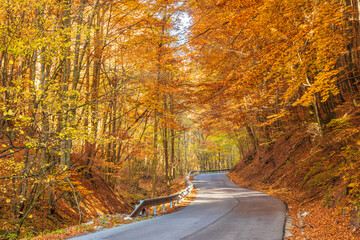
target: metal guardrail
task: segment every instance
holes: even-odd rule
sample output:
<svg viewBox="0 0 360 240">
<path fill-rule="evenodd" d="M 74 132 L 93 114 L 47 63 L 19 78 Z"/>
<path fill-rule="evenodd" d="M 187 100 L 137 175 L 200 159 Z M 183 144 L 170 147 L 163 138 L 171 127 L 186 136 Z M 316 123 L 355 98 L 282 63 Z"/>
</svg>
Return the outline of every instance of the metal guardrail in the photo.
<svg viewBox="0 0 360 240">
<path fill-rule="evenodd" d="M 226 172 L 230 170 L 231 169 L 222 169 L 220 170 L 213 170 L 193 171 L 189 172 L 189 173 L 186 178 L 186 183 L 187 187 L 183 190 L 179 192 L 169 196 L 166 196 L 157 198 L 153 198 L 142 200 L 141 200 L 139 205 L 136 206 L 134 210 L 126 219 L 130 219 L 139 215 L 143 210 L 144 209 L 148 207 L 154 206 L 154 215 L 156 215 L 156 206 L 163 204 L 163 212 L 165 209 L 165 203 L 170 203 L 170 207 L 172 207 L 172 202 L 176 201 L 175 202 L 175 206 L 179 200 L 180 203 L 182 199 L 189 195 L 193 188 L 193 185 L 191 181 L 190 182 L 190 177 L 193 175 L 211 173 L 222 172 Z"/>
<path fill-rule="evenodd" d="M 209 173 L 214 173 L 227 172 L 231 170 L 232 169 L 223 169 L 219 170 L 208 170 L 196 171 L 203 174 L 206 173 L 204 174 Z"/>
</svg>

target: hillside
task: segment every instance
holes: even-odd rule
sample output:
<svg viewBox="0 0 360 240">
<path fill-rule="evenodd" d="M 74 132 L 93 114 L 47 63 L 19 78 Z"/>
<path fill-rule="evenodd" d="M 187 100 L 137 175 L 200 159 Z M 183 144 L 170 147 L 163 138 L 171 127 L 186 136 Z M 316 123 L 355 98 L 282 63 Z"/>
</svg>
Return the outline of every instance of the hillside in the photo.
<svg viewBox="0 0 360 240">
<path fill-rule="evenodd" d="M 291 216 L 295 223 L 292 232 L 293 236 L 288 239 L 299 239 L 298 236 L 307 239 L 360 239 L 359 222 L 359 194 L 360 186 L 357 180 L 360 173 L 359 149 L 360 145 L 359 139 L 360 109 L 349 104 L 345 104 L 336 111 L 340 117 L 329 122 L 321 134 L 308 126 L 304 125 L 294 126 L 286 130 L 282 135 L 266 146 L 262 144 L 257 155 L 253 150 L 229 172 L 229 177 L 238 184 L 266 192 L 281 198 L 288 204 Z"/>
<path fill-rule="evenodd" d="M 52 209 L 48 201 L 49 196 L 41 198 L 37 202 L 23 225 L 19 236 L 26 239 L 53 232 L 66 233 L 66 228 L 70 226 L 76 226 L 80 223 L 84 223 L 99 218 L 115 214 L 128 214 L 134 209 L 134 205 L 138 203 L 140 199 L 151 197 L 151 183 L 149 179 L 145 177 L 139 182 L 139 186 L 135 189 L 131 188 L 127 180 L 120 181 L 115 188 L 109 187 L 99 175 L 94 172 L 90 177 L 82 177 L 76 174 L 70 178 L 76 189 L 79 189 L 75 198 L 71 192 L 57 195 Z M 0 231 L 0 239 L 15 239 L 10 233 L 14 231 L 17 227 L 16 220 L 11 217 L 12 212 L 8 204 L 3 204 L 0 208 L 2 212 L 0 223 L 3 227 Z M 181 176 L 173 180 L 173 184 L 169 187 L 163 182 L 159 181 L 159 187 L 157 193 L 160 196 L 171 194 L 185 188 L 185 178 Z M 81 211 L 81 216 L 79 213 L 79 206 Z M 78 207 L 76 200 L 80 203 Z M 77 230 L 74 234 L 81 231 Z"/>
</svg>

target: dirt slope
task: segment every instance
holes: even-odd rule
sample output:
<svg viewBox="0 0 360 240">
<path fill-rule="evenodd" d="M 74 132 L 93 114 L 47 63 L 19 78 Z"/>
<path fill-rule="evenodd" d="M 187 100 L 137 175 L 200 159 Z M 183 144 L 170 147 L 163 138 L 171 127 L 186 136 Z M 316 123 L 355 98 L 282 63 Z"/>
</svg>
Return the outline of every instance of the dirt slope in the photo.
<svg viewBox="0 0 360 240">
<path fill-rule="evenodd" d="M 327 124 L 321 135 L 315 133 L 310 129 L 303 126 L 297 126 L 287 130 L 282 136 L 267 146 L 261 146 L 258 153 L 252 152 L 231 170 L 229 177 L 237 184 L 266 192 L 281 198 L 288 203 L 291 216 L 294 222 L 291 239 L 360 239 L 360 221 L 358 208 L 359 204 L 358 196 L 359 164 L 358 154 L 359 150 L 359 114 L 356 109 L 345 114 L 340 118 Z"/>
<path fill-rule="evenodd" d="M 137 189 L 132 189 L 127 181 L 119 181 L 115 189 L 110 188 L 95 172 L 90 177 L 72 176 L 71 179 L 77 189 L 81 189 L 81 193 L 78 197 L 81 209 L 81 221 L 82 223 L 116 214 L 128 214 L 134 209 L 134 205 L 138 203 L 140 199 L 149 198 L 151 190 L 150 180 L 146 179 L 141 181 Z M 51 211 L 47 203 L 47 199 L 43 198 L 34 208 L 30 218 L 26 220 L 19 237 L 29 239 L 36 236 L 52 232 L 66 233 L 68 226 L 78 226 L 80 218 L 78 208 L 72 193 L 68 192 L 60 198 L 56 205 L 55 211 Z M 183 176 L 174 179 L 171 188 L 160 182 L 158 184 L 158 191 L 159 196 L 171 194 L 185 188 L 185 181 Z M 4 230 L 11 223 L 4 218 L 0 222 L 3 223 Z M 81 230 L 74 228 L 75 234 Z M 9 239 L 7 238 L 2 238 L 0 234 L 0 239 Z"/>
</svg>

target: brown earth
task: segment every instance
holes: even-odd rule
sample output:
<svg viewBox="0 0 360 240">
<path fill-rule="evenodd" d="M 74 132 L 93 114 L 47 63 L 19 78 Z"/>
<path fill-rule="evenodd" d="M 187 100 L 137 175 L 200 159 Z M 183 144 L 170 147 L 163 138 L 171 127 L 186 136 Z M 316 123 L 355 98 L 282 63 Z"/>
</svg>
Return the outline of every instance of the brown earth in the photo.
<svg viewBox="0 0 360 240">
<path fill-rule="evenodd" d="M 82 235 L 97 231 L 96 228 L 110 228 L 118 226 L 124 224 L 128 224 L 134 221 L 141 221 L 150 218 L 155 217 L 151 214 L 144 217 L 139 217 L 133 220 L 124 220 L 124 214 L 105 214 L 100 217 L 93 219 L 89 219 L 87 224 L 76 225 L 69 227 L 57 230 L 32 238 L 24 238 L 22 239 L 43 240 L 54 240 L 65 239 Z M 177 211 L 190 204 L 195 199 L 196 195 L 196 191 L 194 188 L 191 193 L 176 206 L 174 205 L 170 209 L 170 204 L 166 204 L 165 212 L 159 211 L 158 212 L 157 216 L 159 216 Z M 177 189 L 177 191 L 184 188 L 185 184 L 184 178 L 176 178 L 173 185 L 172 190 Z M 152 209 L 149 209 L 148 213 L 152 213 Z M 100 204 L 97 204 L 98 207 L 104 207 Z M 133 208 L 130 209 L 133 210 Z"/>
<path fill-rule="evenodd" d="M 346 121 L 341 118 L 337 127 L 334 123 L 328 124 L 322 135 L 318 136 L 303 126 L 298 126 L 287 129 L 283 135 L 266 146 L 261 146 L 258 153 L 252 152 L 232 169 L 228 175 L 232 181 L 239 185 L 268 193 L 282 199 L 288 204 L 289 212 L 294 223 L 291 232 L 292 236 L 285 239 L 314 239 L 318 240 L 347 239 L 360 239 L 360 217 L 358 193 L 358 185 L 353 184 L 359 182 L 359 161 L 358 157 L 359 147 L 358 137 L 360 121 L 358 113 L 355 109 L 345 115 Z"/>
<path fill-rule="evenodd" d="M 25 222 L 19 238 L 30 239 L 36 236 L 42 236 L 48 233 L 53 233 L 54 237 L 41 237 L 35 239 L 61 239 L 57 237 L 64 235 L 67 237 L 75 236 L 85 232 L 94 231 L 93 226 L 98 226 L 101 218 L 108 218 L 109 223 L 102 226 L 111 227 L 114 225 L 127 223 L 119 214 L 128 214 L 134 209 L 134 205 L 138 203 L 140 199 L 149 198 L 151 190 L 150 179 L 145 179 L 141 180 L 139 186 L 135 189 L 131 189 L 128 182 L 120 180 L 115 189 L 110 188 L 103 180 L 94 173 L 90 178 L 86 178 L 78 176 L 72 176 L 71 180 L 77 189 L 81 189 L 80 199 L 79 200 L 81 208 L 81 223 L 95 221 L 93 225 L 87 225 L 79 224 L 79 214 L 77 206 L 72 195 L 64 196 L 57 203 L 56 212 L 51 212 L 46 202 L 40 202 L 34 208 L 30 216 Z M 168 187 L 159 180 L 157 192 L 158 196 L 163 196 L 171 194 L 186 188 L 185 177 L 181 176 L 173 180 L 171 187 Z"/>
</svg>

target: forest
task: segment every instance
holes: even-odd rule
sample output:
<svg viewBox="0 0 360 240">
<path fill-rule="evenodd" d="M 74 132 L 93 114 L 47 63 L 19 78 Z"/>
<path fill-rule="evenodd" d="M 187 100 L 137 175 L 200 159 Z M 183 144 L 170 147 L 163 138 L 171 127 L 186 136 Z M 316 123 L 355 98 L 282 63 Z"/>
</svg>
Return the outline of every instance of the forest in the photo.
<svg viewBox="0 0 360 240">
<path fill-rule="evenodd" d="M 122 210 L 127 211 L 141 198 L 158 196 L 172 190 L 170 186 L 192 170 L 233 168 L 229 176 L 243 184 L 245 180 L 255 187 L 264 186 L 295 192 L 303 197 L 302 202 L 319 198 L 326 208 L 346 208 L 351 223 L 345 227 L 354 234 L 360 233 L 360 155 L 360 108 L 359 82 L 360 76 L 359 37 L 360 4 L 358 0 L 152 0 L 0 0 L 0 224 L 0 239 L 14 239 L 38 235 L 43 232 L 82 222 L 91 215 L 88 205 L 102 205 L 85 198 L 90 194 L 107 195 L 100 189 L 106 187 Z"/>
</svg>

